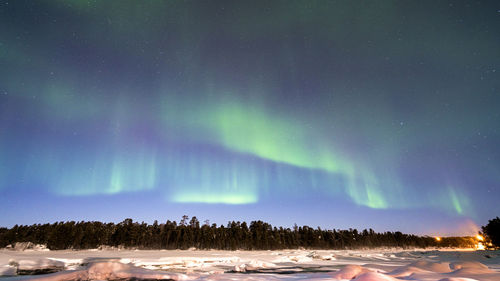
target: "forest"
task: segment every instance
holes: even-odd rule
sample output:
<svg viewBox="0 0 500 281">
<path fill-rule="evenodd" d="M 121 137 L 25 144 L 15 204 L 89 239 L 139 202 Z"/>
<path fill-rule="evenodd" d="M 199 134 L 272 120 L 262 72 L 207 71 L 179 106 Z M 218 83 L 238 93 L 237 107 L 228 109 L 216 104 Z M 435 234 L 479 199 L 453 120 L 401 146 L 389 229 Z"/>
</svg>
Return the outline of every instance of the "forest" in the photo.
<svg viewBox="0 0 500 281">
<path fill-rule="evenodd" d="M 131 219 L 126 219 L 119 223 L 104 223 L 96 221 L 86 222 L 58 222 L 50 224 L 16 225 L 11 228 L 0 227 L 0 249 L 19 242 L 28 242 L 45 245 L 51 250 L 74 249 L 92 249 L 105 246 L 123 248 L 148 249 L 189 249 L 252 250 L 307 249 L 356 249 L 382 247 L 417 248 L 438 247 L 475 247 L 476 241 L 471 237 L 443 237 L 437 240 L 433 237 L 404 234 L 398 231 L 378 233 L 371 229 L 365 229 L 360 232 L 356 229 L 340 230 L 333 229 L 329 230 L 295 225 L 291 228 L 275 227 L 263 221 L 241 222 L 229 221 L 226 226 L 222 225 L 210 224 L 208 220 L 201 224 L 196 217 L 183 216 L 179 222 L 167 220 L 164 224 L 154 220 L 153 224 L 135 222 Z"/>
</svg>

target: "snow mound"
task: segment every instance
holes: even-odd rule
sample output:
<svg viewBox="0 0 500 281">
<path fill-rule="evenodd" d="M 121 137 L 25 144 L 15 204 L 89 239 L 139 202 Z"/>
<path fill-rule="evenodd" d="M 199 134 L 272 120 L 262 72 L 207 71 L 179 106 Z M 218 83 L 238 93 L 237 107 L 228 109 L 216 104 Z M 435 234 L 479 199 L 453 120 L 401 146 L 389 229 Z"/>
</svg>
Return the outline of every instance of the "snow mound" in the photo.
<svg viewBox="0 0 500 281">
<path fill-rule="evenodd" d="M 317 260 L 334 260 L 336 259 L 334 255 L 332 254 L 321 254 L 316 252 L 312 252 L 308 254 L 307 257 Z"/>
<path fill-rule="evenodd" d="M 268 262 L 256 260 L 253 260 L 249 262 L 251 263 L 245 264 L 235 265 L 234 267 L 234 271 L 237 272 L 241 272 L 252 271 L 261 269 L 270 268 L 276 267 L 276 264 Z"/>
<path fill-rule="evenodd" d="M 399 278 L 403 277 L 407 277 L 410 276 L 415 273 L 422 273 L 427 271 L 413 266 L 404 266 L 394 270 L 389 273 L 388 274 L 388 275 Z"/>
<path fill-rule="evenodd" d="M 274 263 L 279 263 L 292 262 L 301 263 L 312 262 L 313 260 L 314 259 L 310 256 L 305 254 L 303 255 L 291 255 L 281 256 L 273 260 Z"/>
<path fill-rule="evenodd" d="M 63 262 L 46 258 L 38 258 L 40 259 L 28 260 L 18 260 L 20 261 L 10 260 L 8 264 L 16 268 L 17 274 L 25 275 L 36 274 L 40 274 L 57 272 L 65 269 L 65 262 Z"/>
<path fill-rule="evenodd" d="M 352 280 L 357 281 L 394 281 L 399 280 L 395 278 L 384 274 L 373 272 L 368 272 L 359 275 L 354 279 Z"/>
<path fill-rule="evenodd" d="M 187 275 L 176 273 L 170 273 L 160 272 L 142 268 L 136 267 L 130 264 L 125 264 L 118 262 L 96 262 L 98 263 L 91 264 L 85 269 L 70 271 L 65 271 L 52 274 L 49 274 L 33 278 L 30 280 L 45 281 L 88 280 L 119 280 L 123 279 L 127 280 L 131 279 L 174 280 L 188 280 Z"/>
<path fill-rule="evenodd" d="M 410 266 L 421 269 L 434 272 L 440 273 L 444 273 L 451 272 L 450 264 L 447 262 L 433 262 L 424 260 L 420 260 L 418 261 L 410 264 Z"/>
<path fill-rule="evenodd" d="M 480 270 L 480 271 L 484 270 L 488 270 L 489 271 L 488 267 L 483 264 L 479 262 L 471 261 L 466 261 L 464 262 L 455 262 L 450 264 L 450 268 L 454 270 L 467 269 Z"/>
<path fill-rule="evenodd" d="M 47 247 L 46 245 L 39 244 L 35 244 L 31 242 L 17 242 L 13 245 L 9 245 L 5 248 L 9 250 L 20 251 L 25 251 L 29 250 L 36 251 L 50 251 Z"/>
<path fill-rule="evenodd" d="M 476 279 L 469 278 L 457 277 L 450 277 L 452 278 L 447 278 L 439 279 L 439 281 L 479 281 Z"/>
<path fill-rule="evenodd" d="M 5 276 L 13 276 L 17 274 L 17 270 L 16 267 L 9 265 L 3 265 L 1 266 L 0 267 L 0 277 Z"/>
<path fill-rule="evenodd" d="M 356 278 L 360 274 L 369 272 L 371 270 L 364 268 L 359 265 L 347 265 L 338 271 L 331 274 L 331 278 L 339 280 L 352 279 Z"/>
</svg>

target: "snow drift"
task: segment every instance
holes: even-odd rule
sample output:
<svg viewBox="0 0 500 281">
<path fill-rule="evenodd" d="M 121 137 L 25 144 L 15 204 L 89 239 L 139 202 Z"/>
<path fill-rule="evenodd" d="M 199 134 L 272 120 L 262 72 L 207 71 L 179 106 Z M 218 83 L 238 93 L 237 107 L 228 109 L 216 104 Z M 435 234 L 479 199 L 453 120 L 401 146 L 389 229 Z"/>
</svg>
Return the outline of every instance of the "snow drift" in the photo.
<svg viewBox="0 0 500 281">
<path fill-rule="evenodd" d="M 500 252 L 468 251 L 401 251 L 379 250 L 355 251 L 308 251 L 304 250 L 288 251 L 155 251 L 120 250 L 110 250 L 66 251 L 22 251 L 0 250 L 0 275 L 3 280 L 16 279 L 44 280 L 48 281 L 59 280 L 239 280 L 247 281 L 260 280 L 317 280 L 393 281 L 404 280 L 439 281 L 500 281 Z"/>
</svg>

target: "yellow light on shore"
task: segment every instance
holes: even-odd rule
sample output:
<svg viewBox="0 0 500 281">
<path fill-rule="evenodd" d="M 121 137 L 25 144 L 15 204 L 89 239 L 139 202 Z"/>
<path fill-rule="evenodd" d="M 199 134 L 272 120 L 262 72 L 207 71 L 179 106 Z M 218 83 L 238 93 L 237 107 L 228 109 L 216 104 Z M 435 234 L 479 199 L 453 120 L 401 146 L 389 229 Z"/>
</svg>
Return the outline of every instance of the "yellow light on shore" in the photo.
<svg viewBox="0 0 500 281">
<path fill-rule="evenodd" d="M 476 247 L 475 245 L 476 250 L 484 250 L 486 249 L 485 245 L 480 241 L 484 241 L 484 237 L 482 235 L 478 234 L 475 237 L 475 238 L 477 241 Z"/>
<path fill-rule="evenodd" d="M 435 239 L 438 243 L 439 242 L 441 241 L 441 237 L 435 237 Z"/>
</svg>

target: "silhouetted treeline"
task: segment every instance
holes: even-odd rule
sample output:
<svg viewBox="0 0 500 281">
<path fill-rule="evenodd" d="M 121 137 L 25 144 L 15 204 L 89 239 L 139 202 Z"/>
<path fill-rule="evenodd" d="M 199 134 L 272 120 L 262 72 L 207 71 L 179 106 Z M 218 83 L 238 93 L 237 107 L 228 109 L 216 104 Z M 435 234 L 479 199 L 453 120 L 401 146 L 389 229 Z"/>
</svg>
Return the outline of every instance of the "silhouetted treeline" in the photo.
<svg viewBox="0 0 500 281">
<path fill-rule="evenodd" d="M 488 240 L 484 242 L 491 242 L 491 245 L 486 245 L 490 248 L 500 248 L 500 218 L 497 216 L 496 218 L 489 220 L 487 225 L 483 226 L 482 225 L 482 230 L 487 239 Z"/>
<path fill-rule="evenodd" d="M 44 244 L 51 250 L 70 249 L 87 249 L 96 248 L 103 245 L 118 247 L 126 247 L 144 249 L 186 249 L 194 247 L 198 249 L 243 250 L 269 250 L 302 248 L 311 249 L 350 249 L 380 247 L 424 248 L 429 247 L 473 247 L 475 242 L 471 239 L 466 237 L 445 237 L 438 241 L 432 237 L 411 235 L 398 232 L 391 232 L 377 233 L 371 229 L 359 231 L 355 229 L 343 230 L 325 230 L 306 226 L 289 228 L 276 227 L 261 221 L 252 221 L 249 225 L 245 222 L 229 222 L 226 226 L 206 223 L 202 225 L 195 216 L 190 219 L 185 215 L 180 222 L 170 221 L 161 224 L 156 221 L 152 224 L 134 222 L 130 219 L 126 219 L 118 224 L 97 222 L 59 222 L 51 224 L 17 225 L 11 228 L 0 228 L 0 248 L 20 242 L 31 242 L 37 244 Z"/>
</svg>

